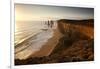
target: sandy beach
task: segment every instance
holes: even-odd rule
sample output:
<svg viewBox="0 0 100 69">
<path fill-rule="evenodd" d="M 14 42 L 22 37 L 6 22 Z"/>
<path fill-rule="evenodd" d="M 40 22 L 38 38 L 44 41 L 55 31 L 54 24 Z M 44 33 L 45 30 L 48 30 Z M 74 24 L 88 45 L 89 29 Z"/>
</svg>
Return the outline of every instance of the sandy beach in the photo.
<svg viewBox="0 0 100 69">
<path fill-rule="evenodd" d="M 54 27 L 52 28 L 43 29 L 41 30 L 43 31 L 38 34 L 34 36 L 33 36 L 30 38 L 26 40 L 17 46 L 16 45 L 15 52 L 15 59 L 22 59 L 20 60 L 24 59 L 27 59 L 31 57 L 39 57 L 46 56 L 50 55 L 50 54 L 55 47 L 58 43 L 58 41 L 62 36 L 62 34 L 60 33 L 58 28 L 56 27 L 57 28 Z"/>
<path fill-rule="evenodd" d="M 62 35 L 59 31 L 58 29 L 54 29 L 53 31 L 54 31 L 53 37 L 49 39 L 45 45 L 44 44 L 40 50 L 36 52 L 29 56 L 32 57 L 38 57 L 49 56 L 50 55 L 52 51 L 58 43 L 59 39 L 63 36 Z"/>
</svg>

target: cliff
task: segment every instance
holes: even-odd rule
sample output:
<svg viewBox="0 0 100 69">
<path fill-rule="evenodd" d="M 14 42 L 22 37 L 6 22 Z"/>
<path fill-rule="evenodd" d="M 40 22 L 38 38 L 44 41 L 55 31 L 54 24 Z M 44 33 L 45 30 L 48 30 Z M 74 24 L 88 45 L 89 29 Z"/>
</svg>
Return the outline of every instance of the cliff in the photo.
<svg viewBox="0 0 100 69">
<path fill-rule="evenodd" d="M 64 34 L 70 30 L 70 31 L 73 30 L 81 33 L 91 38 L 95 37 L 94 36 L 94 20 L 93 19 L 87 20 L 72 20 L 60 19 L 62 20 L 58 20 L 58 25 L 60 32 L 62 32 Z"/>
</svg>

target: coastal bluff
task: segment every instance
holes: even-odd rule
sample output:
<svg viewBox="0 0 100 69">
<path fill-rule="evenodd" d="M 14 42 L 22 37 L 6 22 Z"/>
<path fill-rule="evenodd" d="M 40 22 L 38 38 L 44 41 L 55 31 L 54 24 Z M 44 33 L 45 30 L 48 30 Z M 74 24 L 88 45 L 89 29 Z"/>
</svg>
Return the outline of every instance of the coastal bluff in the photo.
<svg viewBox="0 0 100 69">
<path fill-rule="evenodd" d="M 58 25 L 58 27 L 60 31 L 62 34 L 66 34 L 67 32 L 72 30 L 82 33 L 87 36 L 91 38 L 95 37 L 94 36 L 94 20 L 93 19 L 83 20 L 69 20 L 65 19 L 61 19 L 57 21 Z"/>
</svg>

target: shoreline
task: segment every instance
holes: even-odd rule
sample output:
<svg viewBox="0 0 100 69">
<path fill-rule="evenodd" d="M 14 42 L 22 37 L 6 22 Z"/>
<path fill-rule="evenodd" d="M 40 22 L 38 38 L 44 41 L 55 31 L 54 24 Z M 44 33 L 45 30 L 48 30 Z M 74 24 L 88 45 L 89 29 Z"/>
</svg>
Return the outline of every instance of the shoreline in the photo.
<svg viewBox="0 0 100 69">
<path fill-rule="evenodd" d="M 41 46 L 40 50 L 36 51 L 33 51 L 33 53 L 31 53 L 25 58 L 22 59 L 22 58 L 15 58 L 15 61 L 17 59 L 23 60 L 24 59 L 24 60 L 29 58 L 32 57 L 39 57 L 46 56 L 50 55 L 50 54 L 57 44 L 62 35 L 61 34 L 58 29 L 57 27 L 56 29 L 52 29 L 53 33 L 53 36 L 49 39 L 47 41 L 43 46 L 42 44 L 42 48 Z M 27 49 L 25 49 L 26 51 L 29 47 L 28 45 Z M 16 52 L 15 57 L 16 57 L 17 53 Z M 46 36 L 45 34 L 44 36 Z M 48 30 L 47 29 L 47 31 L 48 31 Z M 31 39 L 32 39 L 32 38 L 31 37 Z M 23 49 L 23 51 L 24 51 L 24 50 Z M 19 53 L 20 53 L 20 52 L 19 51 Z M 19 54 L 19 56 L 20 56 L 20 55 Z"/>
<path fill-rule="evenodd" d="M 34 57 L 38 57 L 49 56 L 58 43 L 59 39 L 63 36 L 62 35 L 59 31 L 57 27 L 56 29 L 53 29 L 54 33 L 53 32 L 53 37 L 48 40 L 46 44 L 41 47 L 39 51 L 36 52 L 29 56 L 29 58 L 32 57 L 33 58 Z"/>
</svg>

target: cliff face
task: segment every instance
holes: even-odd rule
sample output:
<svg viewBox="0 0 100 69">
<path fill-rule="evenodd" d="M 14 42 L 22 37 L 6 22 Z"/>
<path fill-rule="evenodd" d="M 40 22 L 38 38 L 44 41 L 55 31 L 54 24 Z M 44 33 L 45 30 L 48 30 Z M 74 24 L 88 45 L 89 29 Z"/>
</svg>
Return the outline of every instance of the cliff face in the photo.
<svg viewBox="0 0 100 69">
<path fill-rule="evenodd" d="M 95 20 L 72 20 L 60 19 L 62 20 L 58 20 L 58 27 L 59 31 L 63 34 L 63 37 L 62 38 L 57 41 L 59 41 L 58 43 L 52 52 L 49 56 L 39 57 L 29 58 L 25 60 L 22 60 L 16 59 L 15 62 L 16 65 L 35 64 L 53 63 L 71 62 L 87 61 L 93 61 L 94 59 L 94 25 L 93 21 Z"/>
<path fill-rule="evenodd" d="M 58 26 L 61 33 L 65 34 L 69 31 L 73 30 L 81 33 L 91 38 L 94 38 L 94 20 L 90 19 L 92 20 L 72 20 L 60 19 L 62 20 L 58 20 Z"/>
<path fill-rule="evenodd" d="M 72 21 L 68 20 L 65 20 L 61 19 L 63 20 L 58 20 L 58 27 L 60 31 L 64 36 L 60 39 L 58 44 L 51 54 L 52 57 L 57 57 L 55 56 L 62 58 L 57 61 L 66 62 L 69 61 L 67 62 L 82 61 L 93 61 L 94 59 L 94 33 L 93 20 L 88 20 L 76 21 L 72 20 L 74 21 L 70 20 Z"/>
</svg>

